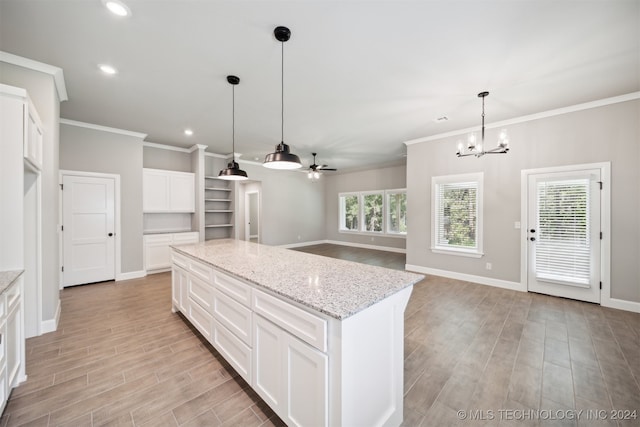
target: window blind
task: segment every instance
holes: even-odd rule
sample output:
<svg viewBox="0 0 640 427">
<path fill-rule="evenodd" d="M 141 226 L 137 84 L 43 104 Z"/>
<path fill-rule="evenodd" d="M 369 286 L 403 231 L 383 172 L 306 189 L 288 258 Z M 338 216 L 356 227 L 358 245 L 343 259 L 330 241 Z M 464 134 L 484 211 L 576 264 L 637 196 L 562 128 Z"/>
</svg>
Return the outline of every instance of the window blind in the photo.
<svg viewBox="0 0 640 427">
<path fill-rule="evenodd" d="M 537 186 L 537 196 L 538 214 L 537 235 L 535 248 L 536 254 L 536 276 L 538 280 L 556 282 L 584 287 L 589 287 L 591 268 L 590 247 L 591 243 L 589 209 L 590 205 L 589 194 L 589 179 L 575 179 L 559 181 L 539 182 Z"/>
<path fill-rule="evenodd" d="M 436 226 L 437 246 L 467 248 L 477 248 L 477 230 L 478 182 L 458 182 L 438 184 L 436 197 L 437 211 Z"/>
</svg>

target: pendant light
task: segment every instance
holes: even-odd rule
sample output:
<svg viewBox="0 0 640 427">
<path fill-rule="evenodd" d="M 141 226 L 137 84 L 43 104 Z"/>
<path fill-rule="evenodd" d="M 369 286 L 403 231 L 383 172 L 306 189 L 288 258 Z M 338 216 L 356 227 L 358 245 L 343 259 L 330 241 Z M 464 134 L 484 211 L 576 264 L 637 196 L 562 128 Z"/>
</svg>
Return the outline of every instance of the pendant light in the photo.
<svg viewBox="0 0 640 427">
<path fill-rule="evenodd" d="M 290 39 L 291 33 L 287 27 L 279 26 L 274 29 L 275 38 L 281 42 L 282 49 L 281 60 L 281 67 L 282 71 L 281 76 L 281 141 L 275 148 L 276 151 L 267 155 L 262 166 L 273 169 L 296 169 L 302 166 L 301 162 L 298 156 L 290 152 L 289 146 L 284 143 L 284 57 L 284 43 Z"/>
<path fill-rule="evenodd" d="M 235 160 L 235 87 L 240 81 L 239 77 L 230 75 L 227 76 L 227 80 L 232 86 L 232 158 L 232 162 L 228 163 L 227 168 L 220 171 L 218 178 L 225 180 L 247 180 L 248 178 L 247 173 L 240 169 L 239 165 Z"/>
<path fill-rule="evenodd" d="M 478 145 L 475 133 L 470 133 L 468 136 L 468 142 L 467 146 L 468 152 L 465 152 L 464 148 L 461 142 L 458 145 L 458 149 L 456 155 L 459 157 L 474 156 L 478 158 L 486 154 L 503 154 L 509 152 L 509 142 L 506 129 L 501 130 L 498 139 L 498 144 L 494 149 L 485 150 L 484 138 L 485 136 L 485 118 L 484 99 L 489 95 L 489 91 L 482 91 L 477 96 L 482 99 L 482 116 L 481 141 Z"/>
</svg>

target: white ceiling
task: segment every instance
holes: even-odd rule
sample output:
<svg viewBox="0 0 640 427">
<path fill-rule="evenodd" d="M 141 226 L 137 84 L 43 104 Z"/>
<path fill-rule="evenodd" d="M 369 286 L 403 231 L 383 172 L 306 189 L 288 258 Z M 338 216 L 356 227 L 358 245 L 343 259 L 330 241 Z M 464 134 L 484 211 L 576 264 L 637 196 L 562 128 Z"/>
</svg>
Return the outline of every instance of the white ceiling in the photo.
<svg viewBox="0 0 640 427">
<path fill-rule="evenodd" d="M 309 165 L 312 152 L 319 152 L 318 161 L 343 170 L 403 161 L 404 141 L 474 126 L 480 123 L 481 103 L 476 94 L 484 89 L 492 92 L 486 100 L 487 123 L 628 93 L 640 91 L 640 0 L 558 1 L 528 0 L 335 1 L 319 0 L 275 1 L 127 0 L 133 16 L 123 19 L 110 14 L 99 0 L 0 0 L 0 50 L 63 68 L 69 99 L 60 106 L 62 118 L 149 134 L 147 141 L 184 147 L 205 143 L 214 154 L 231 152 L 231 88 L 225 77 L 233 73 L 242 79 L 236 90 L 236 149 L 245 160 L 263 159 L 280 141 L 280 77 L 281 45 L 272 34 L 278 24 L 291 28 L 292 39 L 284 45 L 284 141 Z M 107 78 L 96 67 L 105 62 L 118 68 L 119 74 Z M 182 134 L 186 126 L 194 130 L 192 138 Z M 449 121 L 436 124 L 433 119 L 446 115 Z"/>
</svg>

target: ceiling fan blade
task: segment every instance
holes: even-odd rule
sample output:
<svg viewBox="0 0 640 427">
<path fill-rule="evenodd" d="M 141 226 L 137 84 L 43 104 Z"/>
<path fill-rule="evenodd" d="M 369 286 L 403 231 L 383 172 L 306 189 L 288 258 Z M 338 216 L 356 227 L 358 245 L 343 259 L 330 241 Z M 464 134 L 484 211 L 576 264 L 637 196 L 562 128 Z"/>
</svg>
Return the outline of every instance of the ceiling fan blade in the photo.
<svg viewBox="0 0 640 427">
<path fill-rule="evenodd" d="M 326 171 L 337 171 L 337 169 L 333 168 L 322 168 L 319 170 Z"/>
</svg>

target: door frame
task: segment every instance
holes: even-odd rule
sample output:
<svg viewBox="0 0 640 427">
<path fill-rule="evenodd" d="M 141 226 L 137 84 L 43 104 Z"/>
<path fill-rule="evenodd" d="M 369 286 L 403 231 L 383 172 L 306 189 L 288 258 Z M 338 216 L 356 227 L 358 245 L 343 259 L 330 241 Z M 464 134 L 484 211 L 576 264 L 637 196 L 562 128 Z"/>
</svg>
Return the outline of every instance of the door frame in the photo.
<svg viewBox="0 0 640 427">
<path fill-rule="evenodd" d="M 256 190 L 245 191 L 245 201 L 244 206 L 245 210 L 244 217 L 245 239 L 246 241 L 250 241 L 251 236 L 250 231 L 250 226 L 247 225 L 250 219 L 250 197 L 253 193 L 257 195 L 258 229 L 258 243 L 261 243 L 261 237 L 260 239 L 261 231 L 261 222 L 260 195 L 260 191 Z"/>
<path fill-rule="evenodd" d="M 527 292 L 529 250 L 527 230 L 530 228 L 528 224 L 528 215 L 529 189 L 528 182 L 531 175 L 550 173 L 575 171 L 593 169 L 600 169 L 602 186 L 600 213 L 600 229 L 603 234 L 601 242 L 600 257 L 600 270 L 602 286 L 600 293 L 600 306 L 612 306 L 610 287 L 611 241 L 611 162 L 596 163 L 571 165 L 521 170 L 521 218 L 520 222 L 521 260 L 520 270 L 521 274 L 520 282 L 523 291 Z"/>
<path fill-rule="evenodd" d="M 114 259 L 115 265 L 115 281 L 121 276 L 121 217 L 120 194 L 120 174 L 114 174 L 65 170 L 59 170 L 59 215 L 58 224 L 59 262 L 58 270 L 59 274 L 59 289 L 63 289 L 63 276 L 62 267 L 64 264 L 64 246 L 62 230 L 63 206 L 63 198 L 62 185 L 64 176 L 75 176 L 91 178 L 114 179 L 114 203 L 115 251 Z"/>
</svg>

